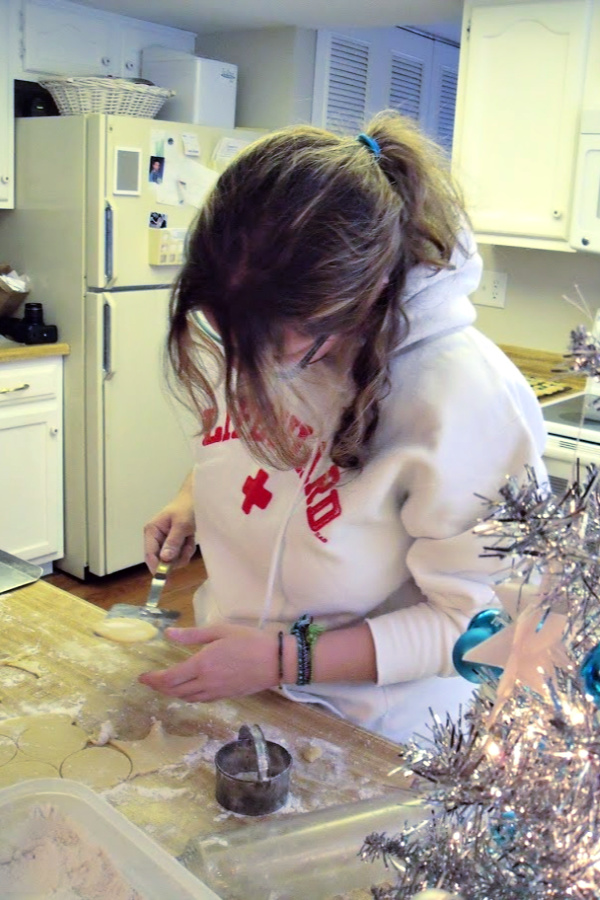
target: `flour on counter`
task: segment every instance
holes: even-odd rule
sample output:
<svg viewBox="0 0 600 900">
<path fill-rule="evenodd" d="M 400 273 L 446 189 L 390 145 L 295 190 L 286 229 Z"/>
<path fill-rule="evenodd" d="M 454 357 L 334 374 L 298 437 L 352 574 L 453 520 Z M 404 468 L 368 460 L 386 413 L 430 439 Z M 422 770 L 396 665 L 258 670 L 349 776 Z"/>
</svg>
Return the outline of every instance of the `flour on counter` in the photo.
<svg viewBox="0 0 600 900">
<path fill-rule="evenodd" d="M 51 805 L 41 805 L 33 808 L 28 817 L 18 825 L 0 849 L 0 881 L 4 895 L 14 893 L 67 900 L 144 900 L 143 896 L 127 883 L 104 851 L 96 845 L 66 817 Z"/>
</svg>

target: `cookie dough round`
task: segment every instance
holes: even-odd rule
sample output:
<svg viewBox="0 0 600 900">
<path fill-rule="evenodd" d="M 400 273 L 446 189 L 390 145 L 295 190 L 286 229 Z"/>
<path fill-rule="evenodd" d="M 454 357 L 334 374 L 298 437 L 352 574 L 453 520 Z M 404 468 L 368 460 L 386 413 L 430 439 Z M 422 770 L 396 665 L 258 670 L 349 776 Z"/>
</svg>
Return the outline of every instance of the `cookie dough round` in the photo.
<svg viewBox="0 0 600 900">
<path fill-rule="evenodd" d="M 108 747 L 90 747 L 72 754 L 64 760 L 60 769 L 61 777 L 84 783 L 95 790 L 104 790 L 115 786 L 126 780 L 130 775 L 132 766 L 129 757 L 118 750 Z"/>
<path fill-rule="evenodd" d="M 158 628 L 150 622 L 144 620 L 124 617 L 119 617 L 107 618 L 94 627 L 94 632 L 98 635 L 119 643 L 133 643 L 144 642 L 150 640 L 156 636 L 158 632 Z"/>
<path fill-rule="evenodd" d="M 17 746 L 16 742 L 7 736 L 0 734 L 0 767 L 5 765 L 13 759 L 17 753 Z"/>
<path fill-rule="evenodd" d="M 24 781 L 28 779 L 39 778 L 59 778 L 59 773 L 58 769 L 48 763 L 36 760 L 27 759 L 19 755 L 6 765 L 0 767 L 0 787 L 4 787 Z"/>
<path fill-rule="evenodd" d="M 27 757 L 59 766 L 65 758 L 76 751 L 85 747 L 89 739 L 87 734 L 83 729 L 76 725 L 62 721 L 49 719 L 38 721 L 33 718 L 30 726 L 21 733 L 18 739 L 19 750 Z"/>
</svg>

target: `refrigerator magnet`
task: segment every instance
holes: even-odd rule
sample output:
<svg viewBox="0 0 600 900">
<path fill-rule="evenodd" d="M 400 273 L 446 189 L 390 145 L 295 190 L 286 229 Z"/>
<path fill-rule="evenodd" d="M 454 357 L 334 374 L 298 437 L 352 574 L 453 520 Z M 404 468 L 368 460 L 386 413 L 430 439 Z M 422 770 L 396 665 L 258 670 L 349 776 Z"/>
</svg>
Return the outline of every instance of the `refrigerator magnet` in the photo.
<svg viewBox="0 0 600 900">
<path fill-rule="evenodd" d="M 141 194 L 141 150 L 138 148 L 129 148 L 117 147 L 115 150 L 114 183 L 113 194 L 118 195 L 125 195 L 136 196 Z"/>
<path fill-rule="evenodd" d="M 168 227 L 167 226 L 168 219 L 166 214 L 155 211 L 151 211 L 149 219 L 149 228 L 156 228 L 160 229 Z"/>
</svg>

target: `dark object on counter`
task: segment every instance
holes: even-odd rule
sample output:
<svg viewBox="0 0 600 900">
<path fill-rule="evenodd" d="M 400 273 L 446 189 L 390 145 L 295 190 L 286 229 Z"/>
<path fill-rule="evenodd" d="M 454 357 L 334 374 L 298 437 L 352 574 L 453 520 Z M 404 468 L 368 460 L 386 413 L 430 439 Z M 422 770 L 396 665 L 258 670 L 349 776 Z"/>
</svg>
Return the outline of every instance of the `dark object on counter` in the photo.
<svg viewBox="0 0 600 900">
<path fill-rule="evenodd" d="M 25 303 L 23 318 L 0 316 L 0 334 L 10 338 L 15 341 L 26 344 L 32 344 L 55 343 L 59 339 L 56 325 L 48 325 L 44 323 L 42 303 Z"/>
<path fill-rule="evenodd" d="M 215 756 L 216 776 L 216 799 L 221 806 L 240 815 L 259 816 L 274 812 L 287 802 L 292 757 L 284 747 L 266 739 L 259 725 L 241 725 L 237 740 L 226 744 L 219 749 Z"/>
<path fill-rule="evenodd" d="M 14 114 L 16 118 L 26 117 L 59 116 L 59 110 L 49 91 L 36 82 L 16 79 L 14 83 Z"/>
</svg>

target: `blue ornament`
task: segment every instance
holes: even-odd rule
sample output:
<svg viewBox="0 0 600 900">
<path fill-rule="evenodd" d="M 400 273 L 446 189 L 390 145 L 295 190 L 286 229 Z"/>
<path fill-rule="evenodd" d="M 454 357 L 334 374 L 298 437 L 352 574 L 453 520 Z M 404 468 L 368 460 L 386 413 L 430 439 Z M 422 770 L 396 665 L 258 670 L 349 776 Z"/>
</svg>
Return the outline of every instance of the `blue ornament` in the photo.
<svg viewBox="0 0 600 900">
<path fill-rule="evenodd" d="M 596 706 L 600 708 L 600 645 L 589 651 L 584 660 L 580 670 L 587 694 L 591 697 Z"/>
<path fill-rule="evenodd" d="M 501 814 L 500 820 L 493 825 L 490 830 L 495 842 L 500 846 L 513 842 L 517 834 L 516 815 L 513 810 L 504 810 Z"/>
<path fill-rule="evenodd" d="M 499 632 L 504 626 L 500 618 L 501 614 L 501 610 L 493 609 L 486 609 L 477 613 L 470 621 L 467 627 L 469 629 L 482 627 L 490 630 L 490 635 Z"/>
<path fill-rule="evenodd" d="M 457 672 L 468 681 L 479 684 L 486 680 L 486 676 L 501 676 L 503 670 L 499 667 L 466 661 L 464 657 L 467 652 L 489 638 L 494 633 L 488 628 L 480 628 L 470 628 L 458 638 L 454 646 L 452 656 L 453 664 Z"/>
</svg>

